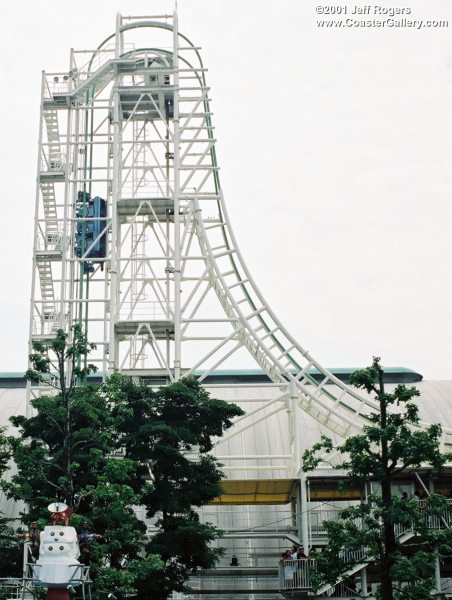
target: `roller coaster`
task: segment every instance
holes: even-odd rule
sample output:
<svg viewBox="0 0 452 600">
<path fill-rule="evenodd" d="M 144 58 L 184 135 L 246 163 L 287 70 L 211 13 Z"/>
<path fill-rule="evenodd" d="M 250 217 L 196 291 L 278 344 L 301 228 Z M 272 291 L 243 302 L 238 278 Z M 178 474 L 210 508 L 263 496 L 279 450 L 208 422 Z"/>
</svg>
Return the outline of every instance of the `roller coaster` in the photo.
<svg viewBox="0 0 452 600">
<path fill-rule="evenodd" d="M 43 72 L 36 195 L 30 330 L 29 342 L 51 340 L 60 327 L 69 333 L 74 324 L 80 323 L 98 349 L 90 359 L 105 376 L 118 371 L 152 385 L 163 385 L 193 374 L 213 391 L 215 374 L 250 358 L 266 383 L 262 386 L 228 384 L 230 399 L 246 407 L 246 414 L 237 421 L 231 433 L 217 441 L 215 451 L 227 470 L 231 492 L 239 495 L 237 481 L 252 480 L 255 499 L 260 482 L 274 482 L 261 497 L 277 498 L 276 481 L 302 481 L 298 497 L 302 507 L 308 501 L 301 468 L 301 452 L 309 441 L 304 419 L 338 440 L 360 432 L 378 406 L 372 398 L 357 391 L 311 356 L 290 334 L 266 302 L 242 256 L 231 225 L 220 180 L 210 90 L 200 48 L 180 31 L 176 14 L 143 17 L 117 16 L 115 31 L 92 50 L 71 50 L 68 68 L 56 73 Z M 233 443 L 265 422 L 279 423 L 284 416 L 287 424 L 285 444 L 260 451 L 253 448 L 236 451 Z M 297 511 L 304 547 L 309 545 L 306 511 Z M 45 384 L 28 384 L 28 411 L 31 399 L 47 391 Z M 443 428 L 443 447 L 452 450 L 452 429 Z M 278 502 L 291 501 L 287 485 L 283 487 Z"/>
</svg>

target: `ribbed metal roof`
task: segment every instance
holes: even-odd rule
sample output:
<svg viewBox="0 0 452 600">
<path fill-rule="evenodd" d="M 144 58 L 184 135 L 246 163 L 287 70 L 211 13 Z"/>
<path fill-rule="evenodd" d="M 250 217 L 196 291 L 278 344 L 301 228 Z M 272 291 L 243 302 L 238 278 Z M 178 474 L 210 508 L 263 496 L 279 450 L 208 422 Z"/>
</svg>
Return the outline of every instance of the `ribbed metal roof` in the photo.
<svg viewBox="0 0 452 600">
<path fill-rule="evenodd" d="M 205 379 L 205 383 L 223 383 L 227 384 L 244 382 L 248 384 L 253 383 L 265 383 L 271 381 L 263 370 L 255 369 L 248 369 L 246 370 L 216 370 L 209 374 Z M 413 383 L 421 381 L 423 378 L 421 374 L 411 369 L 403 367 L 385 367 L 385 383 Z M 26 387 L 26 382 L 23 371 L 18 372 L 0 372 L 0 387 Z M 351 374 L 361 367 L 345 368 L 344 367 L 327 369 L 341 381 L 347 381 Z M 324 375 L 314 368 L 310 368 L 309 373 L 313 379 L 319 380 L 323 379 Z M 94 383 L 102 381 L 103 372 L 98 372 L 89 376 L 89 381 Z M 162 376 L 159 374 L 157 386 L 162 384 Z M 195 375 L 199 377 L 204 373 L 201 371 L 195 371 Z M 150 375 L 149 380 L 154 379 Z"/>
<path fill-rule="evenodd" d="M 284 480 L 291 477 L 285 468 L 286 461 L 282 458 L 272 458 L 290 454 L 289 431 L 287 413 L 284 405 L 280 412 L 269 415 L 274 411 L 275 403 L 262 410 L 269 416 L 238 435 L 218 444 L 214 451 L 224 465 L 226 478 L 232 480 L 250 480 L 261 482 L 272 480 Z M 452 428 L 452 379 L 439 381 L 420 381 L 416 385 L 421 394 L 417 401 L 419 406 L 421 419 L 426 422 L 437 423 Z M 281 394 L 278 386 L 252 385 L 223 385 L 216 383 L 205 385 L 212 396 L 232 402 L 239 402 L 247 413 Z M 8 379 L 4 377 L 0 379 L 0 426 L 7 426 L 11 415 L 24 414 L 26 395 L 24 388 L 1 387 Z M 319 441 L 322 434 L 334 438 L 333 434 L 308 415 L 300 411 L 301 451 Z M 17 506 L 10 502 L 5 504 L 5 498 L 0 498 L 0 506 L 7 515 L 17 513 Z M 235 461 L 228 460 L 229 456 L 244 456 L 242 455 L 265 456 L 267 458 L 256 458 L 250 463 L 243 460 Z M 246 469 L 249 464 L 263 468 Z M 391 391 L 395 384 L 389 384 L 386 391 Z M 269 470 L 269 465 L 276 468 Z M 255 495 L 258 490 L 252 491 Z"/>
</svg>

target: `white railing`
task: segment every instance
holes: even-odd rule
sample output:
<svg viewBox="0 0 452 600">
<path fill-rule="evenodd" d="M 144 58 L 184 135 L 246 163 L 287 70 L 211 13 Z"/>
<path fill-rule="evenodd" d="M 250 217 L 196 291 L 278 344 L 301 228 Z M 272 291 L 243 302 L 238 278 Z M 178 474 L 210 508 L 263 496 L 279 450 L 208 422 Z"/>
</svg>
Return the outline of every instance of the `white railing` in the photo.
<svg viewBox="0 0 452 600">
<path fill-rule="evenodd" d="M 49 152 L 43 149 L 42 154 L 41 166 L 40 168 L 41 172 L 49 172 L 49 173 L 65 171 L 66 165 L 67 167 L 66 155 L 64 152 L 60 152 L 56 155 L 50 158 Z"/>
<path fill-rule="evenodd" d="M 63 247 L 62 240 L 62 234 L 59 232 L 53 233 L 48 233 L 44 236 L 43 232 L 39 230 L 36 242 L 36 249 L 38 252 L 47 251 L 56 251 L 61 252 Z"/>
<path fill-rule="evenodd" d="M 366 555 L 365 549 L 366 548 L 362 547 L 358 549 L 352 549 L 344 548 L 339 554 L 339 558 L 345 563 L 353 562 L 358 563 L 364 559 Z"/>
<path fill-rule="evenodd" d="M 331 509 L 321 509 L 313 510 L 309 512 L 310 527 L 311 535 L 314 537 L 326 537 L 327 533 L 324 526 L 324 522 L 333 521 L 337 520 L 341 509 L 335 508 Z"/>
<path fill-rule="evenodd" d="M 397 539 L 408 533 L 412 532 L 413 531 L 413 527 L 411 525 L 407 525 L 396 523 L 394 525 L 394 532 Z"/>
<path fill-rule="evenodd" d="M 288 560 L 280 562 L 279 567 L 279 576 L 280 590 L 311 590 L 312 587 L 310 574 L 315 570 L 316 562 L 314 559 L 299 559 L 297 560 Z M 354 582 L 350 582 L 349 584 L 341 583 L 331 588 L 330 592 L 324 593 L 325 597 L 333 596 L 331 597 L 352 598 L 362 597 Z"/>
<path fill-rule="evenodd" d="M 440 515 L 433 514 L 426 500 L 421 500 L 419 503 L 420 512 L 424 519 L 425 524 L 432 529 L 446 529 L 452 526 L 452 499 L 448 499 L 446 508 Z"/>
<path fill-rule="evenodd" d="M 27 588 L 23 579 L 17 578 L 0 578 L 0 591 L 7 591 L 8 595 L 6 596 L 9 600 L 22 599 L 27 591 Z"/>
<path fill-rule="evenodd" d="M 423 520 L 425 525 L 430 529 L 446 529 L 450 527 L 452 523 L 452 500 L 447 501 L 448 506 L 444 511 L 439 514 L 433 514 L 426 500 L 424 500 L 419 502 L 419 507 L 420 515 Z M 403 535 L 414 531 L 413 525 L 409 524 L 401 524 L 395 523 L 394 528 L 396 537 L 399 538 Z"/>
<path fill-rule="evenodd" d="M 316 565 L 313 559 L 300 561 L 292 560 L 280 562 L 280 585 L 282 589 L 310 588 L 310 572 L 315 571 Z M 428 501 L 419 501 L 420 515 L 427 527 L 433 529 L 447 529 L 452 522 L 452 500 L 448 500 L 446 509 L 440 514 L 434 514 L 429 507 Z M 311 526 L 311 531 L 313 535 L 321 536 L 326 534 L 323 524 L 324 522 L 338 519 L 340 511 L 339 509 L 320 510 L 310 512 Z M 366 551 L 364 547 L 357 550 L 353 550 L 345 548 L 339 553 L 339 559 L 345 563 L 352 563 L 358 565 L 366 559 Z M 343 583 L 338 584 L 330 589 L 331 594 L 337 597 L 349 597 L 358 596 L 359 594 Z M 411 524 L 401 524 L 395 523 L 394 528 L 396 538 L 400 539 L 403 535 L 415 531 Z M 360 525 L 360 519 L 356 519 L 356 524 Z M 341 585 L 343 589 L 339 589 Z"/>
<path fill-rule="evenodd" d="M 77 585 L 87 584 L 91 583 L 90 576 L 90 567 L 80 563 L 68 564 L 67 566 L 72 568 L 72 572 L 67 583 Z M 41 583 L 40 574 L 42 565 L 37 563 L 27 563 L 27 574 L 25 579 L 31 582 Z"/>
<path fill-rule="evenodd" d="M 314 559 L 299 559 L 295 560 L 284 560 L 279 563 L 279 575 L 280 589 L 310 589 L 312 588 L 310 576 L 311 572 L 315 570 L 316 562 Z"/>
<path fill-rule="evenodd" d="M 160 179 L 144 180 L 138 183 L 135 183 L 126 179 L 122 182 L 121 189 L 121 197 L 126 198 L 135 198 L 139 199 L 150 198 L 162 198 L 171 197 L 173 192 L 173 181 L 171 177 L 170 180 Z M 161 168 L 165 168 L 163 164 Z"/>
<path fill-rule="evenodd" d="M 351 584 L 349 585 L 342 583 L 335 586 L 330 592 L 325 593 L 320 597 L 330 598 L 328 597 L 339 598 L 362 598 L 367 596 L 362 594 L 361 591 L 357 590 L 355 585 Z"/>
<path fill-rule="evenodd" d="M 73 51 L 74 63 L 78 56 L 83 57 L 82 60 L 86 60 L 83 65 L 79 66 L 75 65 L 75 72 L 81 74 L 91 76 L 101 68 L 106 62 L 115 58 L 115 43 L 105 45 L 102 49 L 98 49 L 90 51 Z M 124 54 L 127 54 L 127 58 L 133 58 L 135 53 L 135 43 L 125 43 L 123 48 Z"/>
<path fill-rule="evenodd" d="M 327 533 L 323 524 L 325 522 L 338 520 L 339 514 L 343 509 L 335 508 L 330 509 L 318 509 L 310 511 L 309 515 L 310 525 L 310 530 L 312 537 L 326 537 Z M 420 513 L 423 518 L 425 523 L 429 528 L 436 529 L 443 529 L 452 525 L 452 500 L 448 500 L 448 507 L 439 515 L 432 514 L 428 506 L 427 501 L 421 500 L 419 504 Z M 394 526 L 396 537 L 399 537 L 413 530 L 411 525 L 396 524 Z M 355 523 L 359 524 L 360 520 L 356 518 Z"/>
<path fill-rule="evenodd" d="M 163 306 L 160 302 L 154 301 L 138 301 L 136 302 L 130 301 L 122 303 L 119 312 L 119 321 L 125 321 L 130 320 L 135 321 L 152 320 L 150 321 L 167 320 L 172 319 L 174 312 L 174 305 L 170 302 L 168 306 Z"/>
<path fill-rule="evenodd" d="M 296 528 L 296 515 L 289 509 L 268 511 L 247 509 L 242 511 L 216 510 L 209 510 L 203 509 L 201 513 L 203 521 L 209 521 L 214 520 L 219 523 L 219 527 L 226 532 L 264 532 L 285 533 L 292 531 Z"/>
<path fill-rule="evenodd" d="M 83 55 L 82 60 L 87 60 L 80 68 L 74 63 L 72 69 L 66 73 L 47 73 L 45 77 L 45 83 L 44 98 L 50 98 L 55 94 L 65 94 L 69 93 L 88 79 L 94 76 L 105 63 L 115 58 L 115 49 L 114 44 L 109 44 L 103 48 L 91 51 L 73 51 L 74 60 L 77 55 Z M 127 59 L 134 59 L 135 44 L 125 44 L 124 51 Z"/>
<path fill-rule="evenodd" d="M 57 312 L 51 314 L 46 318 L 35 316 L 33 319 L 33 335 L 39 336 L 56 335 L 57 329 L 65 329 L 66 321 L 66 316 L 62 315 Z"/>
<path fill-rule="evenodd" d="M 44 97 L 48 99 L 52 98 L 54 94 L 63 94 L 67 93 L 71 91 L 73 86 L 73 80 L 69 74 L 60 73 L 56 74 L 54 73 L 50 73 L 45 75 L 44 93 Z"/>
</svg>

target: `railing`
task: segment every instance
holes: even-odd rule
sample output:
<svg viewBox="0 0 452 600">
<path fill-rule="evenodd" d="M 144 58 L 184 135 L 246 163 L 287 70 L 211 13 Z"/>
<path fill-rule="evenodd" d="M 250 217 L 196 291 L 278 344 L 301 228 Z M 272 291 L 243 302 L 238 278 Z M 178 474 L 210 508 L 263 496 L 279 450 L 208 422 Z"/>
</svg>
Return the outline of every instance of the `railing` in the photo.
<svg viewBox="0 0 452 600">
<path fill-rule="evenodd" d="M 47 251 L 61 252 L 63 248 L 62 240 L 63 241 L 61 232 L 53 232 L 45 234 L 41 229 L 38 233 L 36 243 L 36 249 L 38 252 Z"/>
<path fill-rule="evenodd" d="M 229 533 L 238 532 L 262 532 L 285 533 L 292 531 L 296 528 L 296 516 L 291 509 L 284 508 L 280 510 L 271 509 L 265 512 L 265 507 L 260 507 L 262 510 L 246 508 L 248 509 L 238 512 L 220 508 L 212 510 L 208 507 L 204 507 L 201 512 L 203 521 L 210 521 L 215 518 L 222 530 Z"/>
<path fill-rule="evenodd" d="M 280 583 L 281 589 L 311 589 L 310 573 L 316 569 L 315 559 L 307 560 L 288 560 L 280 563 Z M 429 529 L 447 529 L 452 522 L 452 500 L 448 500 L 446 509 L 440 514 L 433 514 L 427 501 L 419 501 L 419 508 L 421 517 Z M 310 513 L 311 523 L 311 532 L 316 536 L 327 535 L 322 525 L 326 521 L 337 520 L 340 510 L 316 510 Z M 339 558 L 345 563 L 353 563 L 357 566 L 366 559 L 366 551 L 364 547 L 358 550 L 342 549 Z M 328 592 L 330 596 L 343 597 L 359 596 L 359 593 L 339 582 L 336 586 L 332 586 Z M 405 534 L 414 533 L 414 527 L 409 524 L 394 524 L 396 538 L 400 539 Z"/>
<path fill-rule="evenodd" d="M 66 156 L 65 152 L 60 152 L 56 155 L 51 158 L 49 155 L 49 152 L 47 152 L 43 149 L 42 151 L 41 172 L 45 173 L 46 172 L 52 173 L 65 171 L 67 165 Z"/>
<path fill-rule="evenodd" d="M 345 548 L 339 554 L 340 559 L 345 563 L 353 562 L 358 563 L 364 559 L 366 555 L 365 549 L 366 548 L 362 547 L 357 550 Z"/>
<path fill-rule="evenodd" d="M 7 591 L 7 596 L 8 600 L 23 599 L 26 595 L 28 593 L 32 593 L 25 581 L 21 578 L 0 578 L 0 589 L 4 598 L 3 591 Z"/>
<path fill-rule="evenodd" d="M 400 538 L 404 535 L 413 532 L 413 527 L 410 525 L 403 525 L 395 522 L 394 527 L 394 531 L 396 539 Z"/>
<path fill-rule="evenodd" d="M 452 499 L 448 499 L 446 509 L 439 515 L 433 514 L 429 508 L 428 504 L 426 500 L 421 500 L 419 503 L 420 512 L 424 519 L 425 524 L 432 529 L 445 529 L 449 528 L 452 524 Z"/>
<path fill-rule="evenodd" d="M 316 561 L 313 559 L 299 559 L 295 560 L 284 560 L 279 563 L 279 577 L 280 589 L 310 589 L 312 588 L 310 576 L 311 572 L 316 569 Z"/>
<path fill-rule="evenodd" d="M 329 597 L 336 598 L 361 598 L 366 597 L 362 592 L 349 586 L 345 584 L 341 583 L 341 584 L 336 585 L 332 591 L 328 593 L 326 593 L 318 597 L 322 597 L 329 598 Z"/>
<path fill-rule="evenodd" d="M 259 594 L 258 598 L 262 598 L 261 594 L 265 594 L 268 599 L 269 595 L 273 599 L 279 592 L 277 575 L 256 574 L 254 575 L 242 573 L 236 576 L 232 575 L 218 577 L 216 574 L 211 574 L 200 573 L 191 575 L 188 584 L 189 589 L 191 593 L 188 597 L 193 600 L 199 597 L 199 593 L 203 599 L 206 594 L 215 594 L 215 597 L 231 598 L 237 594 L 237 598 L 249 598 Z"/>
<path fill-rule="evenodd" d="M 282 551 L 293 544 L 293 537 L 286 537 L 296 531 L 293 522 L 296 517 L 290 509 L 279 507 L 279 510 L 270 510 L 246 509 L 242 511 L 231 511 L 226 507 L 211 507 L 207 506 L 197 511 L 202 522 L 216 522 L 226 536 L 218 539 L 216 545 L 225 549 L 225 553 L 216 564 L 216 568 L 264 568 L 272 568 L 277 570 Z M 134 511 L 137 517 L 146 522 L 148 535 L 153 535 L 157 532 L 154 523 L 158 516 L 151 520 L 146 517 L 146 510 L 142 507 L 135 507 Z M 233 554 L 237 560 L 238 565 L 230 565 Z M 252 536 L 257 532 L 263 532 L 264 538 Z M 246 537 L 241 536 L 246 533 Z"/>
<path fill-rule="evenodd" d="M 229 568 L 233 569 L 254 568 L 277 568 L 278 564 L 278 560 L 281 555 L 280 549 L 270 552 L 266 546 L 247 548 L 245 546 L 239 547 L 235 543 L 233 548 L 226 547 L 226 554 L 217 561 L 215 568 Z M 224 548 L 227 542 L 221 538 L 219 545 Z M 232 564 L 231 558 L 233 554 L 238 564 Z"/>
<path fill-rule="evenodd" d="M 330 509 L 317 509 L 310 511 L 309 515 L 310 525 L 310 530 L 312 537 L 322 538 L 327 536 L 326 530 L 323 524 L 325 522 L 337 520 L 342 509 L 336 508 Z M 452 500 L 447 501 L 448 505 L 441 515 L 436 515 L 431 513 L 426 500 L 421 500 L 419 503 L 420 512 L 426 524 L 433 529 L 442 529 L 447 528 L 452 525 Z M 412 526 L 408 525 L 394 524 L 396 538 L 408 532 L 412 531 Z"/>
<path fill-rule="evenodd" d="M 107 61 L 115 58 L 115 43 L 104 45 L 103 48 L 90 51 L 83 50 L 79 51 L 73 51 L 75 73 L 91 76 L 101 68 Z M 133 58 L 135 53 L 135 43 L 126 43 L 123 47 L 123 51 L 127 56 L 127 58 Z M 78 56 L 87 61 L 79 67 L 76 62 Z"/>
<path fill-rule="evenodd" d="M 312 586 L 310 574 L 315 570 L 316 562 L 314 559 L 299 559 L 295 560 L 288 560 L 280 562 L 279 567 L 279 576 L 280 590 L 312 590 Z M 361 594 L 354 582 L 348 583 L 341 583 L 331 588 L 331 590 L 325 593 L 325 597 L 330 597 L 353 598 L 361 597 Z"/>
<path fill-rule="evenodd" d="M 323 524 L 324 522 L 333 521 L 337 520 L 339 515 L 340 509 L 336 508 L 330 509 L 318 509 L 310 511 L 309 515 L 311 536 L 314 537 L 321 538 L 326 537 L 327 533 L 325 529 Z"/>
<path fill-rule="evenodd" d="M 75 586 L 91 583 L 90 576 L 90 567 L 80 563 L 65 565 L 66 566 L 72 568 L 72 572 L 68 580 L 68 584 L 71 584 Z M 35 563 L 27 563 L 27 576 L 23 579 L 33 582 L 40 583 L 40 572 L 42 565 Z"/>
<path fill-rule="evenodd" d="M 82 60 L 87 60 L 82 66 L 78 67 L 74 59 L 71 70 L 66 73 L 47 73 L 45 76 L 45 98 L 50 98 L 55 94 L 65 94 L 69 93 L 88 79 L 95 75 L 106 62 L 115 58 L 115 48 L 114 44 L 109 44 L 103 48 L 90 51 L 73 51 L 73 59 L 77 55 L 83 56 Z M 125 58 L 132 59 L 134 56 L 135 44 L 125 44 L 124 49 Z"/>
<path fill-rule="evenodd" d="M 33 335 L 40 336 L 56 335 L 57 329 L 65 329 L 66 320 L 66 316 L 62 315 L 58 312 L 54 312 L 47 317 L 37 316 L 33 317 Z"/>
<path fill-rule="evenodd" d="M 122 303 L 119 312 L 119 320 L 123 321 L 130 320 L 140 321 L 145 320 L 157 321 L 158 320 L 171 320 L 174 312 L 174 307 L 173 303 L 169 303 L 168 307 L 164 306 L 159 302 L 154 301 L 131 301 Z"/>
<path fill-rule="evenodd" d="M 171 197 L 173 190 L 173 181 L 172 176 L 169 180 L 156 178 L 148 179 L 135 183 L 126 179 L 122 182 L 121 191 L 121 196 L 125 198 L 135 198 L 139 199 L 150 198 L 162 198 Z M 162 163 L 161 167 L 162 169 L 166 166 Z"/>
<path fill-rule="evenodd" d="M 441 577 L 441 589 L 443 594 L 445 594 L 452 595 L 452 578 Z"/>
<path fill-rule="evenodd" d="M 48 99 L 52 98 L 54 94 L 63 93 L 67 93 L 72 90 L 73 84 L 73 80 L 71 74 L 57 73 L 50 73 L 46 74 L 44 84 L 44 98 Z"/>
</svg>

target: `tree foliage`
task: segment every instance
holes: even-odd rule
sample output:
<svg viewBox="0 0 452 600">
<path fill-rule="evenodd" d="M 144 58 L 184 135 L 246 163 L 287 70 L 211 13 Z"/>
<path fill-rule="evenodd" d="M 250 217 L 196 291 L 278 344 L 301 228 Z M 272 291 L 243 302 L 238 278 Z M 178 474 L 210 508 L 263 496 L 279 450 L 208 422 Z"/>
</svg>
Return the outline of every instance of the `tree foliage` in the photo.
<svg viewBox="0 0 452 600">
<path fill-rule="evenodd" d="M 89 374 L 97 370 L 97 366 L 87 363 L 87 356 L 95 346 L 89 343 L 80 325 L 76 324 L 72 329 L 70 336 L 60 328 L 54 339 L 47 343 L 37 341 L 33 342 L 33 353 L 29 356 L 31 367 L 24 375 L 27 379 L 48 385 L 56 390 L 60 401 L 57 406 L 58 414 L 52 414 L 52 429 L 56 429 L 49 449 L 51 454 L 57 450 L 54 445 L 55 441 L 59 446 L 57 460 L 53 460 L 53 464 L 59 469 L 59 475 L 53 483 L 65 502 L 70 506 L 74 506 L 75 499 L 74 464 L 71 451 L 84 442 L 86 430 L 81 433 L 82 439 L 73 439 L 74 435 L 78 435 L 78 428 L 72 426 L 72 417 L 71 413 L 75 405 L 80 402 L 79 397 L 80 393 L 76 386 L 79 381 L 83 381 Z M 53 412 L 52 399 L 47 397 L 47 406 L 41 406 L 41 411 L 37 408 L 39 413 L 49 415 Z M 19 425 L 17 418 L 14 424 Z M 37 452 L 42 451 L 42 446 Z"/>
<path fill-rule="evenodd" d="M 241 411 L 237 406 L 211 398 L 194 378 L 181 380 L 158 390 L 134 383 L 130 378 L 114 375 L 102 386 L 77 385 L 92 369 L 91 365 L 82 366 L 91 347 L 79 329 L 74 327 L 71 338 L 60 330 L 51 345 L 35 344 L 31 358 L 33 367 L 26 375 L 35 381 L 50 382 L 55 388 L 56 394 L 35 398 L 32 402 L 35 414 L 30 418 L 19 416 L 11 419 L 21 435 L 8 438 L 9 446 L 18 471 L 3 488 L 10 497 L 26 501 L 28 508 L 25 519 L 45 525 L 48 517 L 46 506 L 57 499 L 71 505 L 75 512 L 70 523 L 80 532 L 83 521 L 88 521 L 90 530 L 102 536 L 101 542 L 91 544 L 89 554 L 83 558 L 89 561 L 94 582 L 94 596 L 102 600 L 113 590 L 117 598 L 166 599 L 173 590 L 183 591 L 192 568 L 214 566 L 219 552 L 209 546 L 221 533 L 212 525 L 200 523 L 195 507 L 199 507 L 220 494 L 221 471 L 215 459 L 206 454 L 212 447 L 212 437 L 221 436 Z M 142 520 L 137 515 L 137 507 L 141 507 L 155 524 L 156 534 L 150 537 Z M 186 454 L 195 447 L 200 453 Z"/>
<path fill-rule="evenodd" d="M 364 427 L 362 434 L 352 436 L 336 447 L 329 438 L 324 438 L 304 454 L 304 471 L 310 471 L 317 467 L 324 456 L 338 451 L 343 457 L 343 461 L 335 467 L 347 473 L 348 480 L 353 484 L 374 481 L 380 482 L 381 493 L 370 495 L 365 503 L 342 510 L 337 521 L 325 523 L 329 543 L 318 558 L 314 581 L 319 586 L 326 583 L 333 585 L 360 564 L 377 563 L 380 575 L 380 597 L 384 600 L 426 600 L 431 597 L 435 558 L 452 553 L 452 533 L 447 529 L 436 530 L 429 526 L 434 518 L 439 523 L 447 508 L 447 499 L 438 495 L 431 495 L 421 509 L 418 501 L 403 499 L 392 494 L 392 484 L 396 478 L 410 470 L 429 465 L 433 474 L 437 474 L 452 456 L 440 452 L 441 427 L 435 424 L 421 428 L 418 408 L 413 401 L 420 394 L 416 388 L 399 385 L 389 394 L 384 389 L 384 374 L 377 357 L 371 366 L 353 373 L 350 379 L 352 385 L 374 395 L 380 409 L 368 416 L 369 425 Z M 411 530 L 423 540 L 412 545 L 402 545 L 397 532 Z"/>
<path fill-rule="evenodd" d="M 21 557 L 19 541 L 17 535 L 4 516 L 0 516 L 0 578 L 6 577 L 10 573 L 12 569 L 17 572 L 21 569 Z M 6 436 L 4 428 L 0 428 L 0 478 L 7 469 L 11 455 L 9 448 L 8 439 Z"/>
</svg>

